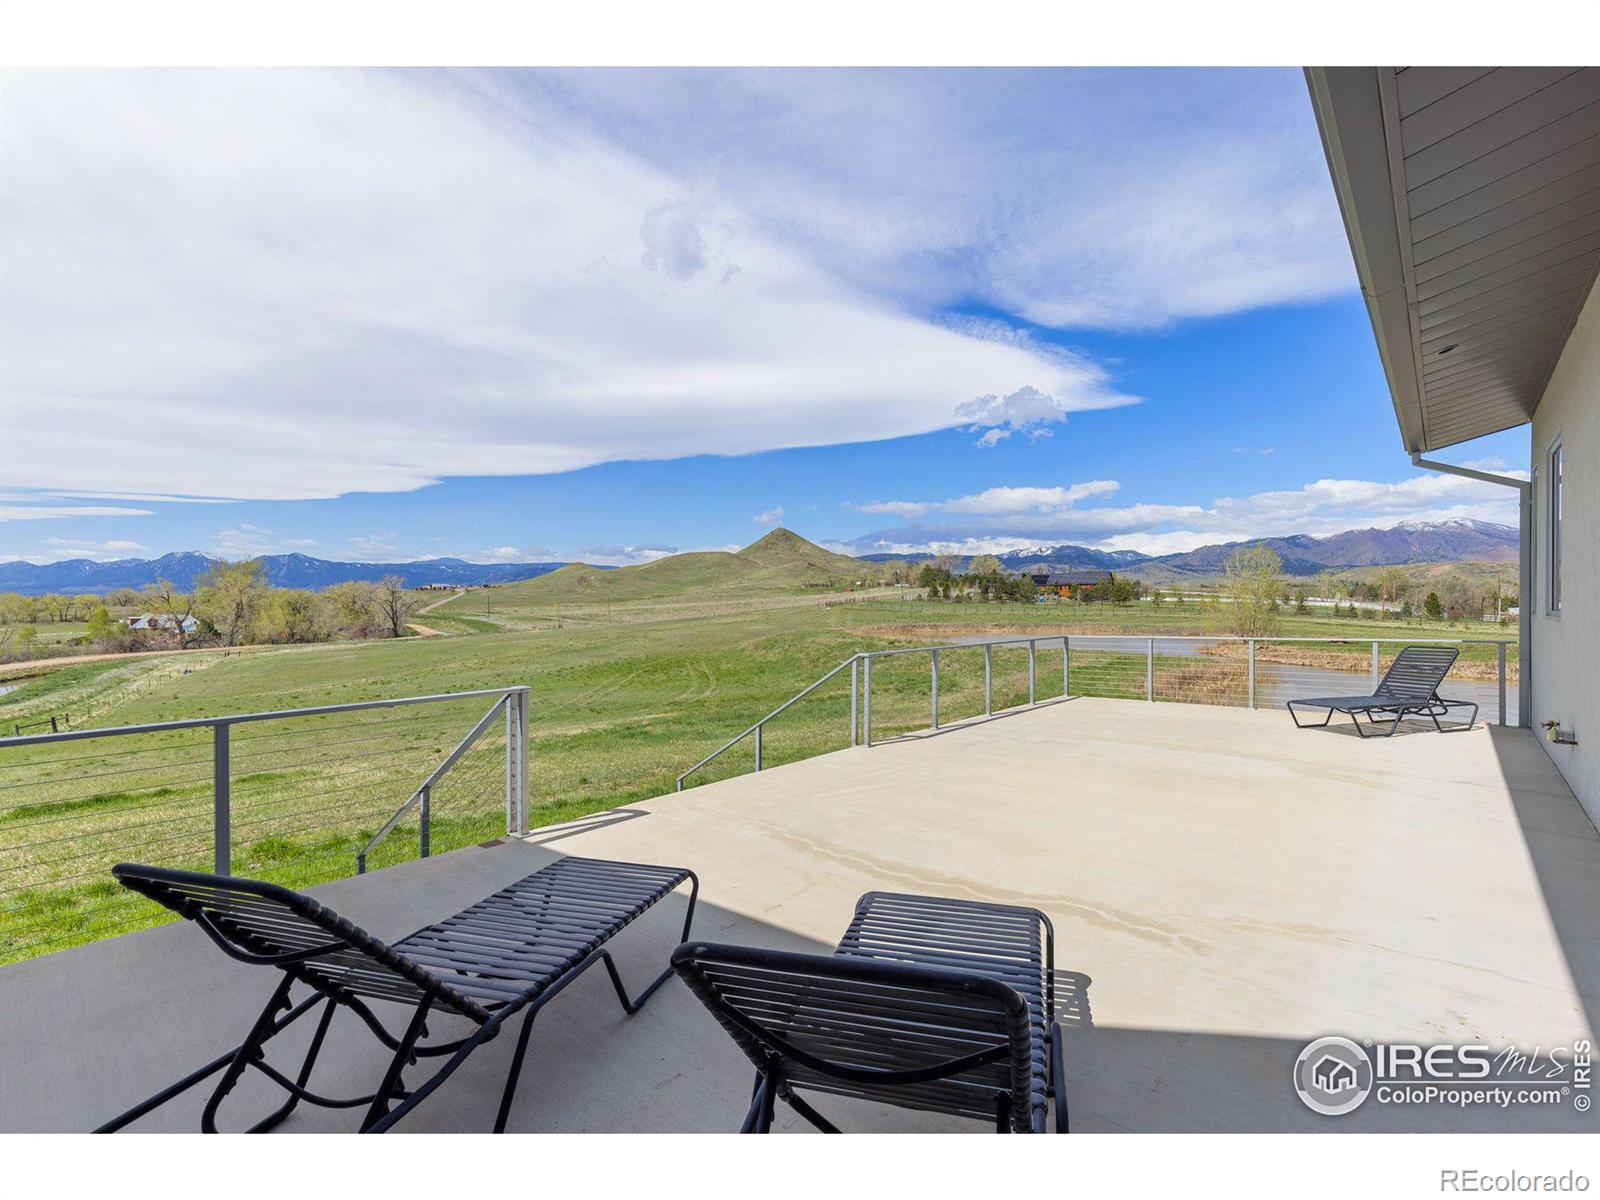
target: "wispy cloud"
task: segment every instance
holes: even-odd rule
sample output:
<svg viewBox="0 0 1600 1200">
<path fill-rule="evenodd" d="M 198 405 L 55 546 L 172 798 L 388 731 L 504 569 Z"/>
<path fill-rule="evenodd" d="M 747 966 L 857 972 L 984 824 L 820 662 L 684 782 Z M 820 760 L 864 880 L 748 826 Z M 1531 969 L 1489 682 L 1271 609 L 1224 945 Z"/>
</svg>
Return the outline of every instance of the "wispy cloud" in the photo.
<svg viewBox="0 0 1600 1200">
<path fill-rule="evenodd" d="M 50 548 L 50 554 L 36 557 L 35 561 L 49 561 L 67 559 L 84 558 L 96 561 L 107 561 L 130 557 L 148 551 L 148 546 L 135 541 L 118 539 L 100 541 L 55 537 L 46 537 L 40 544 Z"/>
<path fill-rule="evenodd" d="M 761 512 L 751 519 L 755 523 L 765 525 L 776 525 L 782 522 L 786 511 L 781 505 Z"/>
<path fill-rule="evenodd" d="M 678 547 L 669 545 L 599 545 L 584 547 L 577 552 L 575 560 L 597 566 L 622 566 L 637 565 L 657 560 L 680 552 Z"/>
<path fill-rule="evenodd" d="M 151 510 L 117 506 L 25 504 L 0 504 L 0 521 L 61 519 L 77 517 L 118 517 L 150 515 Z"/>
<path fill-rule="evenodd" d="M 1142 327 L 1321 297 L 1354 287 L 1354 273 L 1299 71 L 877 70 L 768 71 L 577 71 L 520 81 L 543 97 L 588 114 L 640 157 L 750 212 L 844 279 L 922 308 L 974 300 L 1047 327 Z"/>
<path fill-rule="evenodd" d="M 207 552 L 214 556 L 232 560 L 253 558 L 265 555 L 308 551 L 317 547 L 317 542 L 313 539 L 281 537 L 271 529 L 247 523 L 242 523 L 236 527 L 218 530 Z"/>
<path fill-rule="evenodd" d="M 959 413 L 975 397 L 1039 393 L 1059 414 L 1125 402 L 1095 363 L 942 325 L 913 294 L 887 286 L 886 266 L 962 248 L 977 212 L 941 233 L 938 148 L 895 140 L 913 127 L 938 130 L 949 104 L 921 82 L 885 96 L 871 73 L 848 77 L 843 112 L 874 117 L 823 122 L 865 164 L 891 151 L 923 213 L 857 273 L 845 267 L 868 227 L 900 227 L 903 206 L 844 162 L 806 167 L 823 75 L 773 75 L 782 109 L 727 143 L 726 174 L 683 149 L 685 93 L 677 80 L 607 72 L 607 100 L 567 76 L 321 71 L 129 71 L 8 73 L 3 81 L 0 337 L 8 406 L 50 408 L 51 420 L 11 423 L 8 484 L 106 494 L 282 499 L 410 490 L 447 476 L 550 473 L 602 462 L 879 440 L 988 419 Z M 698 114 L 718 139 L 769 83 L 710 74 Z M 1028 252 L 990 271 L 1019 309 L 1062 305 L 1059 289 L 1024 305 Z M 612 103 L 631 88 L 673 135 L 657 148 Z M 997 190 L 1008 197 L 1070 193 L 1030 169 Z M 829 206 L 858 233 L 825 254 Z M 1006 178 L 987 171 L 964 186 L 958 208 Z M 1062 108 L 1030 116 L 1034 134 L 1058 127 Z M 1044 232 L 1029 219 L 1015 226 L 1018 252 Z M 84 509 L 71 515 L 132 515 L 137 509 Z M 798 191 L 809 217 L 779 199 Z"/>
<path fill-rule="evenodd" d="M 550 560 L 554 553 L 546 546 L 521 547 L 506 545 L 473 554 L 454 556 L 465 558 L 469 561 L 489 563 L 512 563 Z"/>
</svg>

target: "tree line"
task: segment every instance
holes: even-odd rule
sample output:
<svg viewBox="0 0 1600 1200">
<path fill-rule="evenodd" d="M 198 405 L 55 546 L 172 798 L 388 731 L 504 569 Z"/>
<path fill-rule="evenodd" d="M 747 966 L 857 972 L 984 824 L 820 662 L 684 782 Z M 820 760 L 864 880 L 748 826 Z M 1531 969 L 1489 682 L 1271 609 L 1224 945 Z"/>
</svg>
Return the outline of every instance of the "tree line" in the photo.
<svg viewBox="0 0 1600 1200">
<path fill-rule="evenodd" d="M 186 649 L 203 646 L 310 643 L 334 640 L 401 637 L 421 602 L 397 574 L 376 582 L 346 581 L 319 591 L 275 587 L 267 581 L 260 560 L 217 564 L 198 578 L 188 593 L 163 579 L 140 591 L 125 587 L 100 596 L 0 594 L 0 661 L 85 652 L 124 653 L 154 649 Z M 43 644 L 37 627 L 42 623 L 87 623 L 82 636 Z M 134 628 L 131 621 L 148 615 L 149 628 Z M 118 619 L 111 609 L 127 610 L 131 615 Z"/>
</svg>

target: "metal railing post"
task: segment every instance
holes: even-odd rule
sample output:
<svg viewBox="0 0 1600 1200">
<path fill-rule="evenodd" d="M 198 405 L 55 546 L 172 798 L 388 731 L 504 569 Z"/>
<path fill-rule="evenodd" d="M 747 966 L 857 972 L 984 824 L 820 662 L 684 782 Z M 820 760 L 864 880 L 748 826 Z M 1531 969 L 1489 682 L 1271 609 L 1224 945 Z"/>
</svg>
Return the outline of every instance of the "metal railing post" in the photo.
<svg viewBox="0 0 1600 1200">
<path fill-rule="evenodd" d="M 759 773 L 762 769 L 763 734 L 764 724 L 757 724 L 754 730 L 754 770 Z"/>
<path fill-rule="evenodd" d="M 1507 725 L 1507 700 L 1506 643 L 1502 641 L 1497 644 L 1498 676 L 1498 724 L 1503 727 Z"/>
<path fill-rule="evenodd" d="M 986 715 L 993 715 L 992 688 L 992 644 L 986 643 L 984 647 L 985 656 L 984 669 L 984 683 L 985 711 Z"/>
<path fill-rule="evenodd" d="M 866 748 L 872 748 L 872 655 L 864 657 L 863 678 L 863 743 Z"/>
<path fill-rule="evenodd" d="M 1066 636 L 1062 638 L 1063 699 L 1070 697 L 1070 653 L 1069 640 Z"/>
<path fill-rule="evenodd" d="M 936 731 L 939 727 L 939 653 L 937 649 L 933 649 L 930 654 L 930 704 L 931 728 Z"/>
<path fill-rule="evenodd" d="M 225 876 L 231 874 L 231 787 L 230 724 L 219 720 L 213 727 L 214 851 L 214 872 Z"/>
<path fill-rule="evenodd" d="M 1373 640 L 1371 648 L 1371 668 L 1372 682 L 1375 690 L 1380 681 L 1379 654 L 1379 641 Z"/>
<path fill-rule="evenodd" d="M 1147 638 L 1147 676 L 1146 681 L 1147 701 L 1153 702 L 1154 698 L 1154 638 Z"/>
<path fill-rule="evenodd" d="M 525 687 L 514 693 L 517 715 L 517 826 L 514 832 L 523 835 L 529 832 L 531 817 L 531 785 L 530 762 L 531 755 L 530 732 L 531 714 L 530 691 Z"/>
<path fill-rule="evenodd" d="M 1028 684 L 1029 704 L 1033 705 L 1037 703 L 1036 694 L 1036 643 L 1033 639 L 1028 642 L 1029 657 L 1028 662 Z"/>
<path fill-rule="evenodd" d="M 421 790 L 420 807 L 419 846 L 419 857 L 429 857 L 431 850 L 431 785 L 425 785 Z M 362 864 L 364 868 L 364 855 Z"/>
<path fill-rule="evenodd" d="M 516 803 L 517 783 L 516 778 L 515 719 L 509 695 L 503 705 L 505 774 L 504 795 L 506 832 L 508 836 L 516 831 Z"/>
<path fill-rule="evenodd" d="M 1256 705 L 1256 639 L 1249 639 L 1247 645 L 1247 708 L 1253 710 Z"/>
<path fill-rule="evenodd" d="M 859 657 L 852 660 L 850 676 L 851 695 L 850 700 L 850 744 L 853 748 L 858 745 L 859 735 L 859 719 L 858 710 L 859 688 Z"/>
</svg>

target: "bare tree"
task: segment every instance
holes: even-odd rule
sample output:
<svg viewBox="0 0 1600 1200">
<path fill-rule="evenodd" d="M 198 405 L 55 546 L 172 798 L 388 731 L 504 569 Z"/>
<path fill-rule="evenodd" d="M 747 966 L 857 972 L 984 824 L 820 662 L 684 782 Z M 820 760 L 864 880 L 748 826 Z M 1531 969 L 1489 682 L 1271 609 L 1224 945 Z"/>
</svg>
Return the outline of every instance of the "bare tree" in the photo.
<svg viewBox="0 0 1600 1200">
<path fill-rule="evenodd" d="M 379 582 L 377 592 L 378 607 L 388 625 L 391 636 L 397 638 L 403 635 L 408 618 L 420 607 L 420 599 L 407 590 L 404 578 L 394 575 L 387 575 Z"/>
<path fill-rule="evenodd" d="M 1381 602 L 1385 605 L 1386 613 L 1398 607 L 1398 597 L 1408 584 L 1405 572 L 1394 566 L 1388 566 L 1379 572 L 1375 581 Z"/>
</svg>

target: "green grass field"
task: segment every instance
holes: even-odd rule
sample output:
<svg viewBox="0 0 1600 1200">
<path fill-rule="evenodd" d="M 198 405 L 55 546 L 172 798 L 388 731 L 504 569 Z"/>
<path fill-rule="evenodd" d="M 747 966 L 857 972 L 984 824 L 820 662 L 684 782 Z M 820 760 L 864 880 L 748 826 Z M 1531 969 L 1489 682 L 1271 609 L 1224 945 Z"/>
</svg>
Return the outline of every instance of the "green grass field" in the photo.
<svg viewBox="0 0 1600 1200">
<path fill-rule="evenodd" d="M 83 664 L 33 678 L 0 698 L 0 730 L 50 712 L 71 712 L 74 727 L 120 725 L 527 684 L 532 700 L 531 791 L 535 824 L 551 823 L 668 793 L 679 773 L 856 651 L 944 641 L 953 636 L 1088 633 L 1206 634 L 1218 631 L 1208 606 L 959 604 L 916 600 L 811 586 L 815 563 L 800 562 L 784 592 L 769 565 L 712 568 L 737 576 L 727 587 L 690 582 L 663 592 L 622 575 L 626 601 L 581 603 L 556 576 L 493 591 L 493 618 L 482 617 L 483 593 L 470 593 L 416 619 L 450 636 Z M 127 858 L 205 868 L 212 857 L 209 735 L 202 730 L 0 751 L 0 962 L 158 922 L 162 911 L 113 887 L 108 867 Z M 486 700 L 237 727 L 233 736 L 233 870 L 301 887 L 354 872 L 355 852 L 487 710 Z M 433 849 L 437 852 L 503 834 L 503 748 L 495 728 L 435 794 Z M 776 765 L 848 745 L 848 671 L 781 716 L 765 732 L 764 765 Z M 908 655 L 879 660 L 874 671 L 874 730 L 880 738 L 928 724 L 928 659 Z M 1158 697 L 1222 700 L 1242 693 L 1242 663 L 1157 657 Z M 1497 629 L 1287 615 L 1283 636 L 1372 638 L 1492 636 Z M 1073 691 L 1082 695 L 1143 696 L 1143 654 L 1073 651 Z M 982 711 L 982 650 L 971 648 L 941 655 L 941 717 L 948 722 Z M 1027 650 L 1018 646 L 994 652 L 995 708 L 1027 700 Z M 694 777 L 696 783 L 750 770 L 754 749 L 747 739 Z M 1044 700 L 1061 694 L 1060 647 L 1040 647 L 1036 695 Z M 416 855 L 417 824 L 412 819 L 385 843 L 375 867 Z M 1367 644 L 1331 649 L 1364 663 Z M 676 569 L 699 581 L 703 562 Z"/>
</svg>

